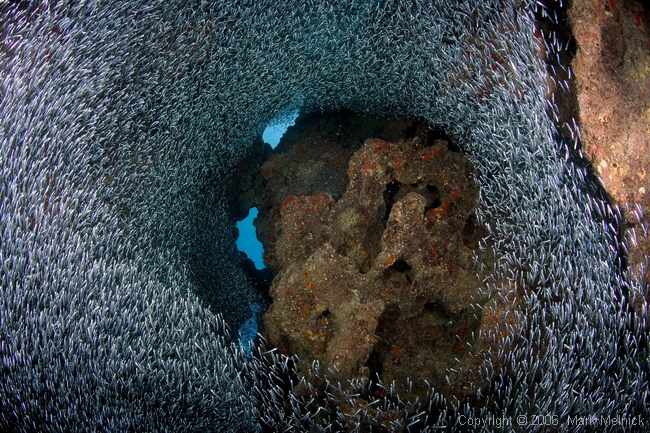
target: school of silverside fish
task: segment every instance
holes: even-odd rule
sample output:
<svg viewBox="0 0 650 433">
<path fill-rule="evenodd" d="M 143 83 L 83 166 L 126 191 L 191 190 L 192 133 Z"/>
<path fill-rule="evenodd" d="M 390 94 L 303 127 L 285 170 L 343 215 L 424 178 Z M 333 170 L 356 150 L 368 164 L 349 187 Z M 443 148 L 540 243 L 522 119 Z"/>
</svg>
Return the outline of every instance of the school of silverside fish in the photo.
<svg viewBox="0 0 650 433">
<path fill-rule="evenodd" d="M 553 415 L 559 418 L 558 432 L 572 430 L 563 420 L 571 416 L 649 417 L 646 286 L 630 277 L 624 265 L 625 252 L 619 229 L 622 213 L 609 205 L 585 167 L 579 148 L 579 130 L 572 124 L 573 140 L 558 135 L 557 105 L 545 96 L 549 90 L 546 62 L 566 48 L 551 35 L 535 36 L 535 14 L 553 22 L 557 17 L 542 5 L 530 0 L 390 1 L 128 1 L 18 2 L 0 4 L 0 153 L 2 176 L 0 187 L 0 431 L 49 431 L 432 431 L 441 426 L 460 430 L 462 419 Z M 432 389 L 426 399 L 408 400 L 410 384 L 329 383 L 324 396 L 296 395 L 292 390 L 296 361 L 262 346 L 249 358 L 232 332 L 251 316 L 250 304 L 264 302 L 240 268 L 223 186 L 267 123 L 298 108 L 304 113 L 343 109 L 391 118 L 417 119 L 445 128 L 475 165 L 480 193 L 477 218 L 495 249 L 495 265 L 483 284 L 504 299 L 524 281 L 531 289 L 521 294 L 516 328 L 506 332 L 525 338 L 497 354 L 502 368 L 476 400 L 450 400 Z M 372 388 L 386 391 L 354 410 L 340 409 L 357 401 Z M 490 430 L 518 430 L 515 423 Z M 484 375 L 495 373 L 487 360 Z"/>
</svg>

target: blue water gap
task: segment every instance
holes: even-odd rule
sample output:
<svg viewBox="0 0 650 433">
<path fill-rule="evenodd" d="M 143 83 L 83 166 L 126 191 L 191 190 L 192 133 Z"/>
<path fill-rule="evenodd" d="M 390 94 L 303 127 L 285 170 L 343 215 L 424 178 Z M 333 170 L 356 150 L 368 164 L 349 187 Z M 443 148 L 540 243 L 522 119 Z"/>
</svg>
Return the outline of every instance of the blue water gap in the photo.
<svg viewBox="0 0 650 433">
<path fill-rule="evenodd" d="M 263 260 L 263 247 L 257 238 L 255 228 L 252 221 L 258 216 L 258 210 L 255 208 L 250 209 L 248 217 L 242 221 L 237 223 L 239 234 L 237 241 L 237 246 L 239 250 L 245 252 L 249 258 L 253 261 L 257 269 L 263 269 L 265 266 Z M 290 115 L 285 117 L 280 120 L 276 119 L 269 124 L 264 131 L 262 136 L 264 141 L 270 144 L 272 148 L 275 148 L 288 128 L 294 124 L 299 112 L 296 111 Z"/>
<path fill-rule="evenodd" d="M 262 137 L 265 142 L 270 144 L 272 148 L 275 148 L 286 131 L 290 126 L 294 125 L 296 118 L 298 117 L 299 111 L 295 111 L 294 113 L 280 121 L 277 120 L 273 121 L 267 126 L 262 135 Z"/>
<path fill-rule="evenodd" d="M 263 259 L 263 247 L 256 236 L 256 230 L 253 223 L 258 214 L 257 208 L 251 208 L 247 217 L 243 220 L 237 223 L 239 232 L 239 236 L 236 242 L 237 248 L 245 253 L 253 262 L 256 268 L 260 270 L 265 267 Z M 261 314 L 263 314 L 262 308 L 257 304 L 249 301 L 249 305 L 252 315 L 238 330 L 241 345 L 243 349 L 248 357 L 252 357 L 252 349 L 258 333 Z M 282 121 L 272 121 L 266 128 L 263 133 L 263 140 L 271 145 L 273 149 L 278 145 L 280 140 L 288 128 L 294 124 L 299 113 L 297 111 Z"/>
<path fill-rule="evenodd" d="M 253 220 L 257 217 L 258 213 L 257 208 L 251 208 L 247 217 L 243 220 L 237 223 L 237 225 L 239 232 L 239 236 L 236 242 L 238 249 L 246 254 L 254 262 L 256 269 L 262 269 L 265 267 L 263 259 L 263 246 L 256 236 L 256 230 L 253 224 Z"/>
</svg>

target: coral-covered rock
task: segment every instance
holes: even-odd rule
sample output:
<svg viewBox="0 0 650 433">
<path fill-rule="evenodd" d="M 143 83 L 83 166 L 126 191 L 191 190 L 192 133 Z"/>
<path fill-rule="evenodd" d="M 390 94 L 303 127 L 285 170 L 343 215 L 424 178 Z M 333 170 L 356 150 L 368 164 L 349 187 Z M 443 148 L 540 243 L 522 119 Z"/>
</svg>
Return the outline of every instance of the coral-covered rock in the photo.
<svg viewBox="0 0 650 433">
<path fill-rule="evenodd" d="M 438 140 L 426 146 L 417 138 L 390 143 L 380 139 L 370 139 L 349 159 L 347 188 L 338 200 L 325 192 L 286 197 L 280 205 L 282 230 L 275 246 L 280 270 L 271 287 L 273 305 L 264 318 L 268 339 L 286 353 L 297 354 L 307 367 L 314 359 L 337 380 L 368 379 L 377 375 L 385 382 L 406 383 L 408 377 L 414 381 L 416 393 L 425 391 L 425 380 L 441 391 L 446 390 L 460 396 L 470 395 L 485 382 L 469 384 L 479 376 L 474 372 L 484 359 L 488 343 L 477 338 L 484 319 L 482 307 L 488 300 L 487 291 L 477 277 L 473 249 L 483 234 L 475 223 L 474 211 L 477 205 L 478 189 L 474 183 L 474 170 L 464 155 L 450 151 L 446 141 Z M 484 331 L 492 330 L 503 321 L 501 315 L 509 306 L 495 306 Z M 447 380 L 450 367 L 459 372 L 451 382 Z M 491 263 L 487 257 L 481 257 L 482 263 Z"/>
</svg>

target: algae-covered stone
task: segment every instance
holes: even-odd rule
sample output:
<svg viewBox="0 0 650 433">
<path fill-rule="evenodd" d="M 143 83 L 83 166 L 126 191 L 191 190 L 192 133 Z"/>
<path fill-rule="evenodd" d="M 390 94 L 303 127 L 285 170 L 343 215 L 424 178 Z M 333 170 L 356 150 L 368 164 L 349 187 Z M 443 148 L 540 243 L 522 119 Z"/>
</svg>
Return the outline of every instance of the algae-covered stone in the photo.
<svg viewBox="0 0 650 433">
<path fill-rule="evenodd" d="M 426 147 L 418 137 L 387 142 L 381 139 L 369 139 L 349 159 L 347 187 L 338 200 L 324 192 L 287 197 L 279 204 L 282 228 L 275 247 L 280 268 L 271 288 L 273 304 L 264 319 L 269 340 L 286 353 L 297 354 L 302 361 L 301 373 L 308 376 L 305 367 L 316 361 L 332 378 L 342 382 L 351 379 L 367 380 L 378 376 L 386 383 L 394 380 L 401 384 L 413 378 L 415 393 L 424 394 L 426 380 L 438 390 L 465 397 L 487 383 L 477 379 L 476 370 L 485 357 L 487 343 L 477 338 L 483 322 L 482 306 L 488 301 L 487 290 L 477 277 L 472 251 L 481 236 L 474 217 L 478 194 L 472 166 L 463 154 L 450 151 L 447 141 L 434 140 Z M 453 382 L 447 380 L 451 368 L 466 373 L 454 375 Z M 497 319 L 490 321 L 490 326 L 496 326 Z M 482 263 L 491 263 L 485 255 Z"/>
</svg>

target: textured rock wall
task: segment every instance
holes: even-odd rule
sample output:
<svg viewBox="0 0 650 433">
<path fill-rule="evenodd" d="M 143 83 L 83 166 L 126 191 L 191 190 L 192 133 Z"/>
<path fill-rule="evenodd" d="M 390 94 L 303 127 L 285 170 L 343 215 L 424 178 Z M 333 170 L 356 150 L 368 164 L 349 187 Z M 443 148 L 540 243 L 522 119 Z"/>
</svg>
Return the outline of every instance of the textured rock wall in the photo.
<svg viewBox="0 0 650 433">
<path fill-rule="evenodd" d="M 649 222 L 638 206 L 647 210 L 650 206 L 650 176 L 646 176 L 650 166 L 650 11 L 637 1 L 619 1 L 599 2 L 576 0 L 568 11 L 571 26 L 577 49 L 571 64 L 575 78 L 575 92 L 579 111 L 575 116 L 582 132 L 581 141 L 586 155 L 600 177 L 613 202 L 625 209 L 628 226 L 627 240 L 630 248 L 630 265 L 637 278 L 650 282 L 650 268 L 646 260 L 650 253 L 650 247 L 643 236 L 636 235 L 643 233 L 642 225 Z"/>
<path fill-rule="evenodd" d="M 446 141 L 433 139 L 426 147 L 418 137 L 391 143 L 378 139 L 370 139 L 350 157 L 347 188 L 337 200 L 322 191 L 300 196 L 288 195 L 278 206 L 281 228 L 278 241 L 268 245 L 277 253 L 279 268 L 271 289 L 273 304 L 264 319 L 269 340 L 284 352 L 298 355 L 302 362 L 301 373 L 307 375 L 306 368 L 316 359 L 324 371 L 333 370 L 330 379 L 344 382 L 351 379 L 404 383 L 411 377 L 421 398 L 425 398 L 425 380 L 440 392 L 450 393 L 449 387 L 457 387 L 465 397 L 491 380 L 460 386 L 481 364 L 473 359 L 483 352 L 495 353 L 501 339 L 491 346 L 478 341 L 478 333 L 485 334 L 488 328 L 479 329 L 483 323 L 483 307 L 489 300 L 487 287 L 477 277 L 476 261 L 492 268 L 494 251 L 479 251 L 480 231 L 475 223 L 478 189 L 474 182 L 475 171 L 464 155 L 451 152 Z M 446 373 L 453 366 L 467 373 L 446 381 Z M 312 177 L 296 178 L 295 189 L 308 184 Z M 287 153 L 281 156 L 290 161 L 296 158 Z"/>
</svg>

